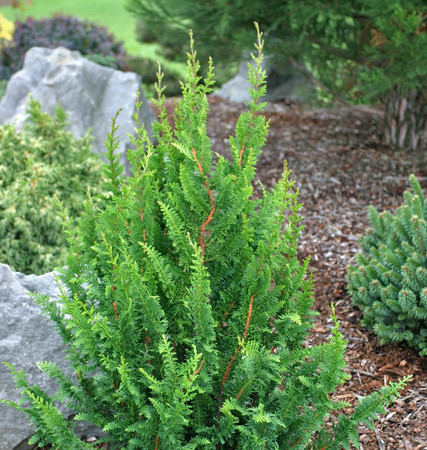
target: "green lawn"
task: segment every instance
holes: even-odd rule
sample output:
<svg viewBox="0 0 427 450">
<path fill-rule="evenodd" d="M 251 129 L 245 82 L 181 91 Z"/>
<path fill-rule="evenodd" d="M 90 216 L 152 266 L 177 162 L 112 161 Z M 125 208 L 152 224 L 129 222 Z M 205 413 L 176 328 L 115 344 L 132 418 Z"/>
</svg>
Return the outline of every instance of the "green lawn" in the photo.
<svg viewBox="0 0 427 450">
<path fill-rule="evenodd" d="M 119 40 L 123 40 L 127 52 L 131 54 L 138 54 L 155 59 L 156 45 L 143 45 L 137 41 L 135 31 L 136 23 L 135 19 L 125 8 L 126 0 L 32 0 L 31 5 L 26 5 L 24 12 L 8 7 L 0 7 L 0 13 L 10 20 L 22 19 L 28 16 L 32 16 L 36 18 L 49 17 L 59 12 L 95 22 L 100 25 L 106 26 Z"/>
</svg>

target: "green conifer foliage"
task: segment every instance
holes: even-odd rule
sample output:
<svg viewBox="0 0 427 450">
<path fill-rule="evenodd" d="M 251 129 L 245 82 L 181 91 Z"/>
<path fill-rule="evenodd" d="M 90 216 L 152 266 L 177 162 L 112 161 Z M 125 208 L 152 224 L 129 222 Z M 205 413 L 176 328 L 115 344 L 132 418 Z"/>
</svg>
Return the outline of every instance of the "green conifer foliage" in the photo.
<svg viewBox="0 0 427 450">
<path fill-rule="evenodd" d="M 405 341 L 420 352 L 420 355 L 427 355 L 427 203 L 421 187 L 415 176 L 411 174 L 409 181 L 414 193 L 408 191 L 404 193 L 404 204 L 398 210 L 395 216 L 387 211 L 380 213 L 372 206 L 369 207 L 368 216 L 372 226 L 361 239 L 362 252 L 357 255 L 357 266 L 348 266 L 348 289 L 353 298 L 354 303 L 362 308 L 364 315 L 363 323 L 374 331 L 380 338 L 381 343 Z"/>
<path fill-rule="evenodd" d="M 30 100 L 27 109 L 29 117 L 22 132 L 18 132 L 13 125 L 4 125 L 0 127 L 0 262 L 10 265 L 14 270 L 26 273 L 42 274 L 51 271 L 54 267 L 65 263 L 67 251 L 67 241 L 63 231 L 62 220 L 57 203 L 59 199 L 72 217 L 78 217 L 83 211 L 83 204 L 87 196 L 88 186 L 92 187 L 93 192 L 101 192 L 102 168 L 101 160 L 91 150 L 91 139 L 88 135 L 81 139 L 77 139 L 66 129 L 67 123 L 65 113 L 59 108 L 54 117 L 41 112 L 40 104 L 34 100 Z"/>
<path fill-rule="evenodd" d="M 300 263 L 297 257 L 298 238 L 302 228 L 298 196 L 286 166 L 279 182 L 259 200 L 252 197 L 255 166 L 269 126 L 261 114 L 264 105 L 257 102 L 265 90 L 265 73 L 260 69 L 262 42 L 259 34 L 257 64 L 250 72 L 252 101 L 237 122 L 235 133 L 230 139 L 231 161 L 220 156 L 214 161 L 206 127 L 208 104 L 206 97 L 213 83 L 212 62 L 204 83 L 198 75 L 199 65 L 192 44 L 188 59 L 188 81 L 182 85 L 183 98 L 177 102 L 174 131 L 168 123 L 162 97 L 159 93 L 160 121 L 154 125 L 158 145 L 152 146 L 144 129 L 139 129 L 132 157 L 134 176 L 124 180 L 113 150 L 116 144 L 114 121 L 107 143 L 109 158 L 109 194 L 103 198 L 103 206 L 95 213 L 90 206 L 78 230 L 69 229 L 71 248 L 67 266 L 59 276 L 65 285 L 60 307 L 41 296 L 35 297 L 69 346 L 69 357 L 76 375 L 72 380 L 48 362 L 39 366 L 59 383 L 60 389 L 54 400 L 69 397 L 67 404 L 78 413 L 74 420 L 86 420 L 105 430 L 104 440 L 113 449 L 293 449 L 349 448 L 350 440 L 357 442 L 357 427 L 360 421 L 370 423 L 407 380 L 389 386 L 361 402 L 352 415 L 341 414 L 331 427 L 325 424 L 331 412 L 349 405 L 331 400 L 330 395 L 346 379 L 344 358 L 345 342 L 335 325 L 329 342 L 312 348 L 303 345 L 313 321 L 312 277 L 307 276 L 308 259 Z M 77 448 L 52 399 L 26 383 L 24 375 L 11 367 L 23 392 L 23 409 L 38 427 L 34 442 L 53 444 L 54 448 Z"/>
</svg>

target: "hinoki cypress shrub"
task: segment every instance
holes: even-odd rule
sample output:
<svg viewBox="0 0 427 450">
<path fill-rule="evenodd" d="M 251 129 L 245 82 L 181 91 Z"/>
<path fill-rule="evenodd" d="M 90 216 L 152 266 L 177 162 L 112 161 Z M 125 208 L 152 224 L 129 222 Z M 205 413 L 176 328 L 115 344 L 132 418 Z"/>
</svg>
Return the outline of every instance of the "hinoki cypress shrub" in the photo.
<svg viewBox="0 0 427 450">
<path fill-rule="evenodd" d="M 0 127 L 0 262 L 8 264 L 15 270 L 25 273 L 44 274 L 65 263 L 67 252 L 67 239 L 63 232 L 62 219 L 57 203 L 61 201 L 72 217 L 77 217 L 83 213 L 88 187 L 94 194 L 101 191 L 103 176 L 101 159 L 91 151 L 91 139 L 89 135 L 78 139 L 67 130 L 67 119 L 64 111 L 58 109 L 53 117 L 41 111 L 40 103 L 31 99 L 27 106 L 28 120 L 20 133 L 13 125 L 4 125 Z"/>
<path fill-rule="evenodd" d="M 357 265 L 348 267 L 348 289 L 353 298 L 354 303 L 362 308 L 364 314 L 363 323 L 380 337 L 380 343 L 395 342 L 406 342 L 419 351 L 421 355 L 427 355 L 427 202 L 420 185 L 415 176 L 411 174 L 409 181 L 414 193 L 408 191 L 404 193 L 404 203 L 394 215 L 387 211 L 379 213 L 373 206 L 369 207 L 368 214 L 371 226 L 361 240 L 362 252 L 357 255 Z"/>
<path fill-rule="evenodd" d="M 53 363 L 40 363 L 40 368 L 58 382 L 59 390 L 54 399 L 26 383 L 24 374 L 10 366 L 22 390 L 23 404 L 19 406 L 38 427 L 33 442 L 62 449 L 93 448 L 90 444 L 80 442 L 54 404 L 59 399 L 78 412 L 74 420 L 86 420 L 105 430 L 102 439 L 113 449 L 327 449 L 349 448 L 350 439 L 356 443 L 358 422 L 370 423 L 406 383 L 405 379 L 361 400 L 352 415 L 339 415 L 330 422 L 330 414 L 348 405 L 329 398 L 337 386 L 346 380 L 344 356 L 345 343 L 335 323 L 330 342 L 310 348 L 303 344 L 313 323 L 312 277 L 307 276 L 308 259 L 300 263 L 297 257 L 298 238 L 301 231 L 300 205 L 286 166 L 282 178 L 271 191 L 264 190 L 261 200 L 253 197 L 255 166 L 269 126 L 261 114 L 264 105 L 258 101 L 265 91 L 265 73 L 261 70 L 262 44 L 259 34 L 256 67 L 249 70 L 252 100 L 237 122 L 235 135 L 230 138 L 231 162 L 220 156 L 215 164 L 206 128 L 208 105 L 206 97 L 213 83 L 212 62 L 204 83 L 198 75 L 199 65 L 191 42 L 187 83 L 182 86 L 183 98 L 177 103 L 174 130 L 168 125 L 161 89 L 161 72 L 158 83 L 160 120 L 154 127 L 158 145 L 152 146 L 144 129 L 138 131 L 132 156 L 134 176 L 124 181 L 114 149 L 117 144 L 114 121 L 108 140 L 110 186 L 98 212 L 89 207 L 77 231 L 69 227 L 71 250 L 66 267 L 59 276 L 64 284 L 60 306 L 39 295 L 34 298 L 52 320 L 66 343 L 75 378 L 66 377 Z"/>
</svg>

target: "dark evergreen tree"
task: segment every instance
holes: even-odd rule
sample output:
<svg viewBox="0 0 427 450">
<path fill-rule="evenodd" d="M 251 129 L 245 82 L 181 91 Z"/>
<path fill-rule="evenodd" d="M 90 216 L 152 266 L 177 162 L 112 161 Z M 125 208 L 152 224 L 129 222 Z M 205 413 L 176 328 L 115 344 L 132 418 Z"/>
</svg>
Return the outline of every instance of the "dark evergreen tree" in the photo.
<svg viewBox="0 0 427 450">
<path fill-rule="evenodd" d="M 142 22 L 142 40 L 155 40 L 168 50 L 168 55 L 180 54 L 188 27 L 192 27 L 198 40 L 204 57 L 213 56 L 221 60 L 225 69 L 242 57 L 242 49 L 250 48 L 253 20 L 257 21 L 268 36 L 266 53 L 274 56 L 279 64 L 291 64 L 311 78 L 323 90 L 337 98 L 353 101 L 379 101 L 385 105 L 384 135 L 386 143 L 399 148 L 422 149 L 427 148 L 427 137 L 425 133 L 427 118 L 427 104 L 426 100 L 427 82 L 427 3 L 423 0 L 301 0 L 270 0 L 266 2 L 258 0 L 238 0 L 234 1 L 214 0 L 204 2 L 161 0 L 128 0 L 128 7 Z"/>
</svg>

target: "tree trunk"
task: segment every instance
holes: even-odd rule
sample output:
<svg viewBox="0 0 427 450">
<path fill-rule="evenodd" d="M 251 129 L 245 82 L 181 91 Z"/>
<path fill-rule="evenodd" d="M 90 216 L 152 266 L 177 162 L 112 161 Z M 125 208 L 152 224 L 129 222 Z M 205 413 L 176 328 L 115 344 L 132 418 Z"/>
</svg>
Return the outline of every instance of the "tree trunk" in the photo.
<svg viewBox="0 0 427 450">
<path fill-rule="evenodd" d="M 385 100 L 385 114 L 384 131 L 386 144 L 400 149 L 419 150 L 427 150 L 427 93 L 420 91 L 411 91 L 407 93 L 403 93 L 400 85 L 396 85 L 390 92 Z"/>
</svg>

